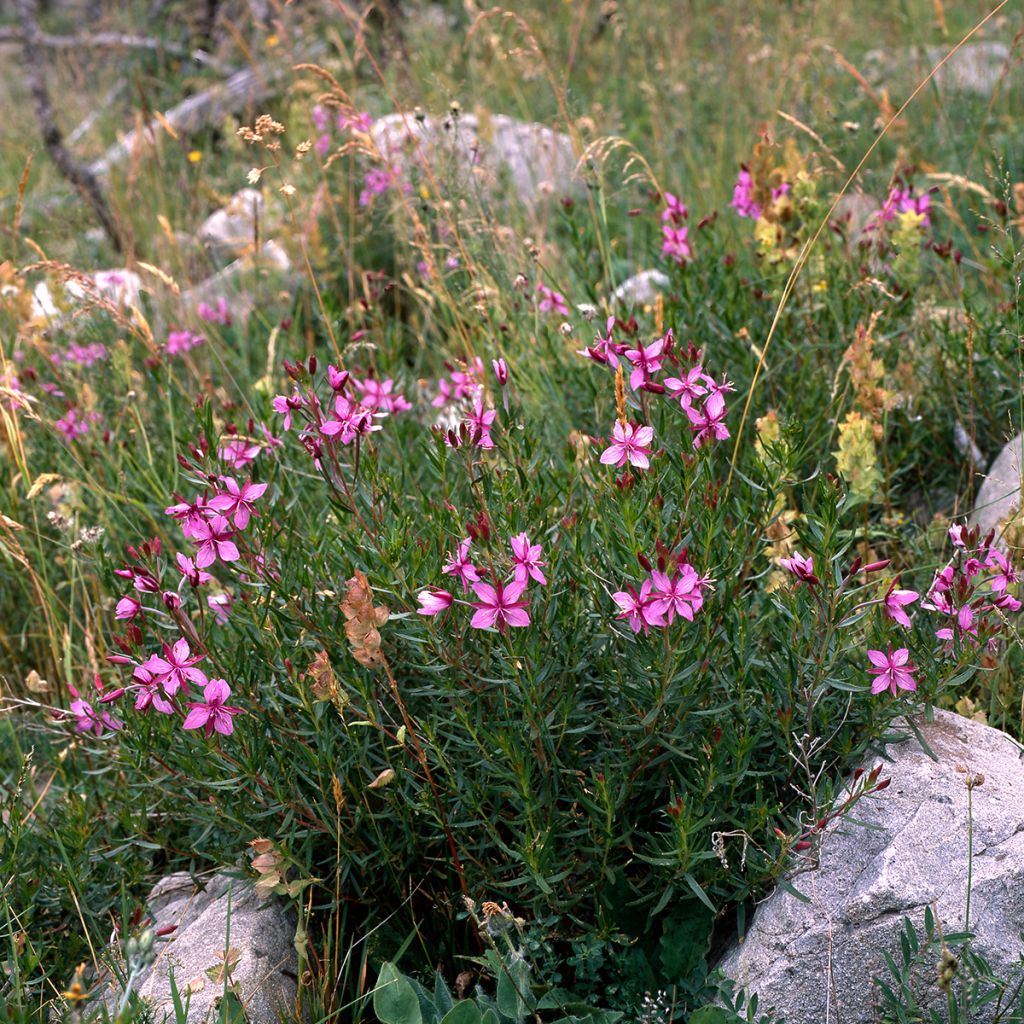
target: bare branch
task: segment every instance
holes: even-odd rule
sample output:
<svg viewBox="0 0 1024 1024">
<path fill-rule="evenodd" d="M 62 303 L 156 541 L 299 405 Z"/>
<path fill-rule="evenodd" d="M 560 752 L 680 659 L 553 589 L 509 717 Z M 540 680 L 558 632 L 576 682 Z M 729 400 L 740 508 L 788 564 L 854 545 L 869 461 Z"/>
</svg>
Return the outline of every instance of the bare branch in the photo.
<svg viewBox="0 0 1024 1024">
<path fill-rule="evenodd" d="M 170 56 L 208 66 L 222 73 L 228 73 L 229 69 L 220 61 L 202 49 L 188 50 L 155 37 L 113 32 L 82 33 L 75 35 L 52 35 L 40 31 L 36 38 L 37 45 L 49 49 L 61 50 L 82 49 L 141 49 L 165 53 Z M 0 29 L 0 44 L 12 42 L 23 44 L 26 36 L 25 28 L 5 27 Z"/>
<path fill-rule="evenodd" d="M 44 74 L 47 63 L 40 40 L 41 33 L 37 21 L 37 0 L 15 0 L 15 7 L 21 22 L 22 34 L 22 63 L 33 101 L 37 120 L 45 149 L 62 176 L 71 183 L 93 210 L 116 251 L 124 253 L 124 239 L 120 226 L 113 216 L 98 180 L 92 171 L 75 160 L 65 145 L 57 121 Z"/>
</svg>

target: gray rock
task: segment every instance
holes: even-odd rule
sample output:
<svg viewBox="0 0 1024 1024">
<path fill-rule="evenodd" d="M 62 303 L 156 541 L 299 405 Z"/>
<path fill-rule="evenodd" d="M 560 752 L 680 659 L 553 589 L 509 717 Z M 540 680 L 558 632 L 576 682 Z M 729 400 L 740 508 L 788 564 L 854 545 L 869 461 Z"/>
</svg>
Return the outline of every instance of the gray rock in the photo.
<svg viewBox="0 0 1024 1024">
<path fill-rule="evenodd" d="M 654 301 L 657 294 L 667 288 L 670 283 L 669 277 L 661 271 L 656 269 L 648 269 L 632 276 L 616 288 L 612 294 L 612 302 L 617 303 L 648 304 Z"/>
<path fill-rule="evenodd" d="M 997 535 L 996 546 L 1005 552 L 1006 546 L 1001 536 L 1002 528 L 1021 506 L 1022 478 L 1021 470 L 1022 460 L 1022 435 L 1018 435 L 1004 447 L 991 465 L 978 493 L 974 509 L 970 518 L 970 525 L 979 527 L 983 536 L 995 528 Z"/>
<path fill-rule="evenodd" d="M 164 877 L 152 890 L 146 902 L 156 930 L 172 924 L 178 926 L 169 941 L 157 944 L 158 958 L 142 974 L 134 990 L 153 1004 L 155 1022 L 174 1015 L 169 980 L 171 972 L 183 999 L 189 990 L 188 1024 L 215 1020 L 217 1002 L 223 994 L 223 981 L 212 980 L 206 971 L 221 966 L 227 948 L 239 951 L 231 976 L 236 985 L 249 1024 L 273 1024 L 292 1017 L 297 991 L 297 955 L 294 948 L 295 922 L 278 900 L 262 901 L 249 881 L 240 881 L 223 874 L 214 875 L 201 890 L 185 872 Z"/>
<path fill-rule="evenodd" d="M 1010 50 L 1006 43 L 990 41 L 970 41 L 957 50 L 936 73 L 934 80 L 940 88 L 986 96 L 990 95 L 1008 69 Z M 934 66 L 945 56 L 947 49 L 931 47 L 926 54 L 930 66 Z"/>
<path fill-rule="evenodd" d="M 507 174 L 513 193 L 527 206 L 538 206 L 550 198 L 579 192 L 582 183 L 575 177 L 576 157 L 570 137 L 543 125 L 523 122 L 501 114 L 482 117 L 472 114 L 461 114 L 458 118 L 425 116 L 420 119 L 411 114 L 391 114 L 377 120 L 372 127 L 372 139 L 382 157 L 401 178 L 407 180 L 414 165 L 429 167 L 439 187 L 446 190 L 454 177 L 456 186 L 470 190 L 477 188 L 492 197 L 498 194 L 501 180 Z"/>
<path fill-rule="evenodd" d="M 240 254 L 253 246 L 257 238 L 265 237 L 267 226 L 263 223 L 266 215 L 266 205 L 260 190 L 245 188 L 234 194 L 225 206 L 211 214 L 198 229 L 198 238 L 209 248 L 232 254 Z"/>
<path fill-rule="evenodd" d="M 917 723 L 937 761 L 932 760 L 915 740 L 889 745 L 882 775 L 893 780 L 887 790 L 858 804 L 853 814 L 873 828 L 847 823 L 823 839 L 819 867 L 795 877 L 792 883 L 811 900 L 806 904 L 780 889 L 757 909 L 745 941 L 728 952 L 721 965 L 726 975 L 758 995 L 764 1008 L 773 1007 L 790 1024 L 820 1024 L 831 1021 L 853 1024 L 875 1020 L 871 977 L 888 978 L 883 953 L 887 952 L 901 962 L 899 935 L 907 915 L 922 932 L 925 907 L 932 905 L 946 933 L 963 930 L 967 879 L 967 791 L 960 767 L 984 775 L 984 783 L 972 791 L 974 846 L 970 923 L 977 936 L 975 949 L 989 960 L 997 975 L 1008 979 L 1024 946 L 1019 935 L 1024 926 L 1024 769 L 1020 747 L 1002 732 L 948 712 L 936 711 L 934 723 Z M 938 993 L 930 976 L 925 986 Z"/>
</svg>

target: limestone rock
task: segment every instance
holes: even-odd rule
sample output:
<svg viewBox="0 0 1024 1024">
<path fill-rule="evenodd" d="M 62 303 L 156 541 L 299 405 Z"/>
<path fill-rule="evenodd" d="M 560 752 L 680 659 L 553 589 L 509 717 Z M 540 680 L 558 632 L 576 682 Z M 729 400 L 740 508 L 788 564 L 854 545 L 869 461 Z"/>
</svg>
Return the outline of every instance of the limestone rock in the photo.
<svg viewBox="0 0 1024 1024">
<path fill-rule="evenodd" d="M 632 276 L 616 288 L 612 294 L 613 303 L 622 303 L 644 305 L 654 301 L 658 293 L 664 291 L 670 285 L 670 279 L 665 273 L 656 269 L 648 269 Z"/>
<path fill-rule="evenodd" d="M 197 308 L 201 302 L 214 306 L 223 297 L 234 322 L 245 323 L 253 310 L 265 306 L 268 293 L 264 278 L 280 282 L 278 286 L 294 289 L 299 279 L 286 250 L 276 240 L 270 240 L 246 255 L 182 293 L 181 302 L 184 308 Z"/>
<path fill-rule="evenodd" d="M 207 970 L 221 966 L 227 949 L 239 951 L 230 977 L 234 981 L 249 1024 L 276 1024 L 281 1019 L 290 1019 L 297 992 L 297 956 L 293 944 L 296 924 L 278 901 L 262 901 L 251 884 L 219 873 L 199 890 L 186 872 L 164 877 L 150 892 L 147 904 L 156 930 L 172 924 L 177 926 L 169 941 L 159 943 L 157 960 L 143 972 L 135 991 L 153 1004 L 156 1022 L 168 1013 L 174 1020 L 169 978 L 172 970 L 176 986 L 184 999 L 186 988 L 191 990 L 187 1021 L 191 1024 L 216 1020 L 216 1003 L 223 993 L 223 983 L 209 977 Z"/>
<path fill-rule="evenodd" d="M 457 118 L 392 114 L 376 120 L 372 129 L 373 142 L 393 171 L 403 180 L 408 180 L 412 169 L 426 162 L 439 186 L 445 188 L 454 174 L 458 187 L 471 190 L 478 187 L 491 196 L 498 195 L 500 182 L 507 175 L 512 191 L 525 206 L 538 206 L 549 198 L 579 192 L 582 183 L 575 176 L 576 157 L 570 137 L 540 124 L 523 122 L 501 114 L 482 116 L 464 113 Z"/>
<path fill-rule="evenodd" d="M 110 302 L 119 307 L 127 309 L 132 306 L 138 306 L 143 285 L 140 277 L 132 271 L 122 268 L 97 271 L 79 281 L 72 277 L 63 282 L 64 294 L 69 301 L 76 303 L 86 302 L 91 297 Z M 65 313 L 47 282 L 41 281 L 34 287 L 32 295 L 32 315 L 36 320 L 60 321 Z"/>
<path fill-rule="evenodd" d="M 198 229 L 198 237 L 208 248 L 239 254 L 265 234 L 265 204 L 262 194 L 257 189 L 245 188 L 234 194 L 226 205 L 209 216 Z"/>
<path fill-rule="evenodd" d="M 1005 43 L 993 41 L 971 41 L 961 46 L 935 74 L 935 82 L 941 88 L 987 96 L 991 94 L 1004 74 L 1012 71 L 1008 66 L 1011 51 Z M 927 55 L 929 66 L 935 66 L 948 50 L 939 48 L 931 48 Z"/>
<path fill-rule="evenodd" d="M 967 789 L 958 765 L 984 775 L 984 784 L 972 790 L 974 850 L 970 924 L 977 936 L 974 949 L 989 960 L 997 977 L 1009 978 L 1024 947 L 1020 934 L 1024 926 L 1024 764 L 1020 747 L 1003 732 L 948 712 L 936 711 L 934 723 L 917 723 L 937 761 L 932 760 L 915 740 L 889 745 L 882 773 L 893 781 L 887 790 L 858 804 L 854 815 L 874 828 L 848 823 L 824 838 L 819 868 L 793 878 L 794 886 L 811 900 L 807 904 L 780 889 L 757 909 L 745 941 L 728 952 L 721 965 L 725 973 L 792 1024 L 819 1024 L 824 1021 L 867 1022 L 875 1019 L 871 978 L 889 979 L 883 953 L 887 952 L 900 962 L 900 932 L 907 915 L 922 932 L 925 908 L 932 904 L 946 934 L 963 929 L 967 875 Z"/>
<path fill-rule="evenodd" d="M 1022 502 L 1022 441 L 1024 435 L 1018 435 L 1004 447 L 991 465 L 979 490 L 969 524 L 979 526 L 983 537 L 991 529 L 997 529 L 996 546 L 1005 551 L 1005 545 L 998 535 L 1001 523 L 1011 517 L 1015 511 L 1020 509 Z"/>
</svg>

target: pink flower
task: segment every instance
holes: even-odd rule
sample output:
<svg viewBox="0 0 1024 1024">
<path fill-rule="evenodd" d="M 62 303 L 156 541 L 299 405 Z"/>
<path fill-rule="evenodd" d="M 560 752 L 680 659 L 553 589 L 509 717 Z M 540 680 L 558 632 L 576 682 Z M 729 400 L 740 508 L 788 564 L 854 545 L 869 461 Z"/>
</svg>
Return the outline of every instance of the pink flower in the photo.
<svg viewBox="0 0 1024 1024">
<path fill-rule="evenodd" d="M 952 650 L 954 638 L 959 631 L 962 642 L 978 642 L 978 624 L 975 620 L 974 611 L 970 604 L 964 604 L 956 611 L 954 619 L 955 626 L 945 627 L 935 631 L 936 638 L 946 641 L 944 648 L 947 652 Z"/>
<path fill-rule="evenodd" d="M 733 192 L 732 205 L 740 217 L 746 217 L 754 219 L 760 218 L 761 214 L 760 207 L 753 201 L 753 180 L 747 168 L 741 168 Z"/>
<path fill-rule="evenodd" d="M 625 351 L 624 356 L 633 367 L 630 377 L 630 386 L 635 390 L 639 389 L 642 384 L 650 380 L 653 374 L 660 370 L 662 357 L 665 347 L 667 338 L 671 336 L 671 330 L 666 338 L 655 339 L 647 348 L 642 343 L 638 343 L 638 348 Z"/>
<path fill-rule="evenodd" d="M 223 477 L 222 481 L 226 489 L 225 493 L 219 493 L 207 502 L 207 507 L 222 513 L 227 518 L 233 516 L 234 526 L 240 530 L 246 528 L 251 515 L 258 515 L 251 503 L 264 494 L 268 485 L 264 483 L 255 484 L 248 480 L 240 487 L 232 477 Z"/>
<path fill-rule="evenodd" d="M 453 595 L 447 591 L 435 588 L 429 588 L 420 592 L 418 597 L 421 607 L 417 610 L 417 614 L 428 616 L 434 616 L 448 609 L 453 601 Z"/>
<path fill-rule="evenodd" d="M 103 735 L 104 730 L 117 731 L 123 728 L 123 724 L 104 711 L 97 712 L 90 702 L 80 697 L 74 685 L 69 685 L 69 692 L 76 698 L 69 707 L 69 712 L 75 719 L 75 731 L 80 732 L 91 731 L 98 737 Z M 102 684 L 97 675 L 96 680 L 96 689 L 102 692 Z"/>
<path fill-rule="evenodd" d="M 614 424 L 611 444 L 605 449 L 600 458 L 602 464 L 623 467 L 628 463 L 638 468 L 645 469 L 649 468 L 650 446 L 653 440 L 653 428 L 646 426 L 641 427 L 628 423 L 624 425 L 618 420 Z"/>
<path fill-rule="evenodd" d="M 195 561 L 197 568 L 204 569 L 213 564 L 218 558 L 225 562 L 232 562 L 240 559 L 240 554 L 232 538 L 233 532 L 227 519 L 222 516 L 216 516 L 211 519 L 196 525 L 192 537 L 199 545 Z"/>
<path fill-rule="evenodd" d="M 204 500 L 198 496 L 190 504 L 182 498 L 174 505 L 165 508 L 165 514 L 179 520 L 183 532 L 186 537 L 194 537 L 197 529 L 207 521 L 203 511 L 205 507 Z M 175 493 L 175 497 L 181 497 Z"/>
<path fill-rule="evenodd" d="M 66 442 L 70 443 L 85 434 L 88 430 L 88 422 L 78 418 L 78 412 L 73 408 L 69 408 L 65 416 L 55 421 L 54 425 L 64 436 Z"/>
<path fill-rule="evenodd" d="M 184 580 L 188 580 L 192 587 L 194 588 L 213 579 L 212 575 L 202 570 L 197 567 L 194 560 L 179 552 L 175 556 L 175 561 L 180 572 Z"/>
<path fill-rule="evenodd" d="M 914 602 L 919 598 L 919 594 L 915 591 L 899 589 L 890 589 L 884 600 L 883 610 L 885 615 L 906 628 L 910 628 L 911 622 L 903 607 Z"/>
<path fill-rule="evenodd" d="M 530 618 L 526 601 L 520 600 L 526 588 L 526 582 L 516 580 L 506 585 L 497 580 L 493 586 L 482 582 L 474 583 L 473 590 L 480 601 L 471 603 L 477 610 L 472 617 L 471 626 L 480 629 L 495 627 L 502 633 L 508 627 L 524 627 L 530 625 Z"/>
<path fill-rule="evenodd" d="M 398 393 L 393 393 L 394 381 L 389 378 L 383 381 L 371 378 L 361 381 L 353 378 L 353 383 L 362 396 L 361 404 L 366 408 L 387 413 L 406 411 L 412 408 L 411 403 L 402 395 Z"/>
<path fill-rule="evenodd" d="M 692 249 L 688 241 L 688 226 L 675 227 L 665 224 L 662 229 L 663 238 L 662 253 L 677 263 L 682 264 L 692 259 Z"/>
<path fill-rule="evenodd" d="M 814 573 L 813 558 L 801 556 L 798 552 L 794 552 L 793 558 L 779 558 L 779 564 L 784 568 L 795 575 L 801 581 L 814 586 L 820 582 Z"/>
<path fill-rule="evenodd" d="M 531 546 L 527 534 L 524 532 L 510 539 L 513 554 L 515 581 L 525 583 L 531 578 L 544 585 L 548 582 L 541 568 L 548 563 L 539 560 L 543 550 L 539 544 Z"/>
<path fill-rule="evenodd" d="M 504 388 L 508 381 L 509 377 L 509 373 L 507 364 L 504 358 L 492 360 L 492 367 L 496 378 L 500 386 Z"/>
<path fill-rule="evenodd" d="M 694 400 L 704 396 L 707 392 L 707 388 L 701 383 L 707 379 L 699 363 L 681 377 L 675 377 L 667 378 L 664 382 L 666 388 L 672 398 L 679 400 L 681 408 L 685 411 L 692 406 Z"/>
<path fill-rule="evenodd" d="M 226 466 L 236 469 L 240 469 L 252 462 L 261 451 L 259 445 L 243 438 L 234 438 L 219 449 L 219 456 Z"/>
<path fill-rule="evenodd" d="M 490 431 L 497 414 L 494 409 L 486 410 L 483 405 L 482 397 L 478 396 L 468 421 L 471 431 L 471 438 L 478 447 L 485 450 L 494 449 L 494 443 Z"/>
<path fill-rule="evenodd" d="M 569 316 L 569 309 L 564 295 L 538 282 L 536 290 L 540 298 L 538 305 L 539 311 L 543 313 L 556 313 L 562 316 Z"/>
<path fill-rule="evenodd" d="M 443 573 L 455 576 L 462 582 L 464 592 L 468 591 L 470 583 L 477 583 L 480 579 L 478 571 L 469 560 L 469 554 L 472 541 L 468 536 L 460 542 L 459 547 L 455 553 L 449 556 L 449 560 L 442 568 Z"/>
<path fill-rule="evenodd" d="M 577 354 L 584 356 L 596 362 L 607 364 L 613 368 L 618 368 L 618 355 L 626 351 L 628 345 L 615 343 L 613 339 L 613 331 L 616 320 L 614 316 L 607 317 L 605 335 L 597 335 L 593 346 L 577 351 Z"/>
<path fill-rule="evenodd" d="M 207 738 L 215 731 L 223 735 L 230 735 L 233 731 L 232 716 L 242 713 L 243 709 L 225 704 L 231 693 L 230 688 L 224 679 L 213 679 L 204 688 L 204 703 L 189 703 L 190 710 L 182 726 L 185 730 L 203 727 Z"/>
<path fill-rule="evenodd" d="M 154 654 L 140 666 L 158 678 L 166 693 L 172 696 L 181 688 L 187 692 L 190 681 L 204 686 L 207 681 L 206 674 L 194 666 L 203 659 L 204 655 L 192 655 L 187 641 L 181 637 L 171 646 L 163 644 L 163 657 Z"/>
<path fill-rule="evenodd" d="M 137 692 L 135 710 L 146 711 L 152 706 L 159 712 L 165 714 L 174 714 L 174 707 L 160 692 L 160 678 L 144 665 L 138 665 L 133 672 L 133 678 L 137 684 L 135 688 Z"/>
<path fill-rule="evenodd" d="M 621 610 L 618 619 L 627 619 L 634 633 L 638 633 L 642 627 L 646 636 L 651 626 L 664 627 L 665 623 L 662 610 L 655 606 L 660 603 L 654 594 L 652 581 L 649 579 L 644 581 L 639 592 L 631 585 L 627 585 L 626 590 L 614 593 L 612 597 Z"/>
<path fill-rule="evenodd" d="M 955 548 L 966 549 L 966 541 L 964 536 L 966 528 L 964 524 L 952 524 L 948 530 L 948 535 Z"/>
<path fill-rule="evenodd" d="M 872 666 L 867 670 L 876 676 L 872 683 L 872 694 L 878 694 L 889 688 L 893 696 L 898 695 L 898 689 L 913 691 L 917 690 L 917 683 L 912 674 L 917 668 L 909 663 L 909 649 L 901 648 L 893 652 L 890 645 L 887 654 L 877 650 L 868 650 L 867 654 Z"/>
<path fill-rule="evenodd" d="M 207 603 L 219 624 L 224 625 L 229 621 L 230 611 L 233 604 L 233 600 L 230 594 L 226 593 L 215 595 L 211 595 L 207 597 Z"/>
<path fill-rule="evenodd" d="M 1004 593 L 1008 586 L 1019 581 L 1019 575 L 1002 553 L 994 549 L 989 552 L 987 562 L 989 568 L 999 570 L 990 580 L 991 590 L 996 593 Z"/>
<path fill-rule="evenodd" d="M 227 326 L 231 325 L 232 317 L 223 295 L 217 299 L 216 307 L 211 306 L 205 302 L 198 303 L 197 311 L 200 318 L 208 322 L 212 322 Z"/>
<path fill-rule="evenodd" d="M 169 333 L 165 346 L 166 355 L 175 356 L 181 355 L 205 343 L 205 337 L 186 330 L 176 330 Z"/>
<path fill-rule="evenodd" d="M 688 210 L 684 203 L 673 194 L 666 191 L 663 196 L 667 207 L 662 214 L 662 221 L 666 223 L 679 224 L 687 218 L 688 214 Z"/>
<path fill-rule="evenodd" d="M 695 450 L 712 439 L 719 440 L 729 439 L 730 433 L 724 422 L 726 411 L 723 391 L 719 389 L 713 391 L 707 398 L 702 408 L 698 410 L 691 406 L 682 406 L 691 422 L 691 429 L 696 432 L 692 443 Z"/>
<path fill-rule="evenodd" d="M 125 596 L 118 601 L 115 611 L 115 619 L 120 620 L 131 621 L 142 612 L 142 603 L 135 598 L 130 596 Z"/>
<path fill-rule="evenodd" d="M 296 393 L 290 396 L 280 395 L 274 397 L 272 401 L 272 406 L 276 412 L 284 416 L 283 428 L 286 431 L 290 430 L 292 423 L 292 412 L 303 405 L 303 400 L 301 396 Z"/>
<path fill-rule="evenodd" d="M 652 599 L 650 606 L 653 612 L 660 615 L 667 615 L 667 620 L 670 625 L 677 614 L 689 621 L 693 621 L 695 613 L 701 610 L 703 603 L 700 579 L 691 565 L 683 563 L 678 572 L 669 577 L 666 573 L 654 570 L 651 574 L 653 588 L 651 592 Z"/>
</svg>

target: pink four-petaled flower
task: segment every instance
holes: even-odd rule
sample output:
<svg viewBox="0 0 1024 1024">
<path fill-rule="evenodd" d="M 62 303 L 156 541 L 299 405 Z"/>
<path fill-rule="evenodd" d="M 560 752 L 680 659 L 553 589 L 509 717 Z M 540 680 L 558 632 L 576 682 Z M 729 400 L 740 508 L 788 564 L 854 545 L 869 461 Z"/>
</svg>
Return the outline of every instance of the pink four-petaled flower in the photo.
<svg viewBox="0 0 1024 1024">
<path fill-rule="evenodd" d="M 242 713 L 242 708 L 230 706 L 225 703 L 232 693 L 225 679 L 215 679 L 208 682 L 204 688 L 204 702 L 188 704 L 190 710 L 183 724 L 183 729 L 194 729 L 203 727 L 207 738 L 215 731 L 223 735 L 230 735 L 233 730 L 232 716 Z"/>
<path fill-rule="evenodd" d="M 477 610 L 472 617 L 471 626 L 480 629 L 495 627 L 502 633 L 508 627 L 524 627 L 530 624 L 527 602 L 521 599 L 526 587 L 526 582 L 515 580 L 507 585 L 497 581 L 492 585 L 482 582 L 474 583 L 473 591 L 480 600 L 472 604 Z"/>
<path fill-rule="evenodd" d="M 613 428 L 611 445 L 605 449 L 600 458 L 601 464 L 613 464 L 619 467 L 629 464 L 642 469 L 647 469 L 650 465 L 650 446 L 653 440 L 654 432 L 650 426 L 636 426 L 630 423 L 625 424 L 617 420 Z"/>
<path fill-rule="evenodd" d="M 889 688 L 893 696 L 898 695 L 898 689 L 913 691 L 917 690 L 917 683 L 913 676 L 916 669 L 909 661 L 909 652 L 907 648 L 900 648 L 894 652 L 890 646 L 887 653 L 877 650 L 868 650 L 867 654 L 872 666 L 867 670 L 876 677 L 872 683 L 872 694 L 878 694 Z"/>
</svg>

